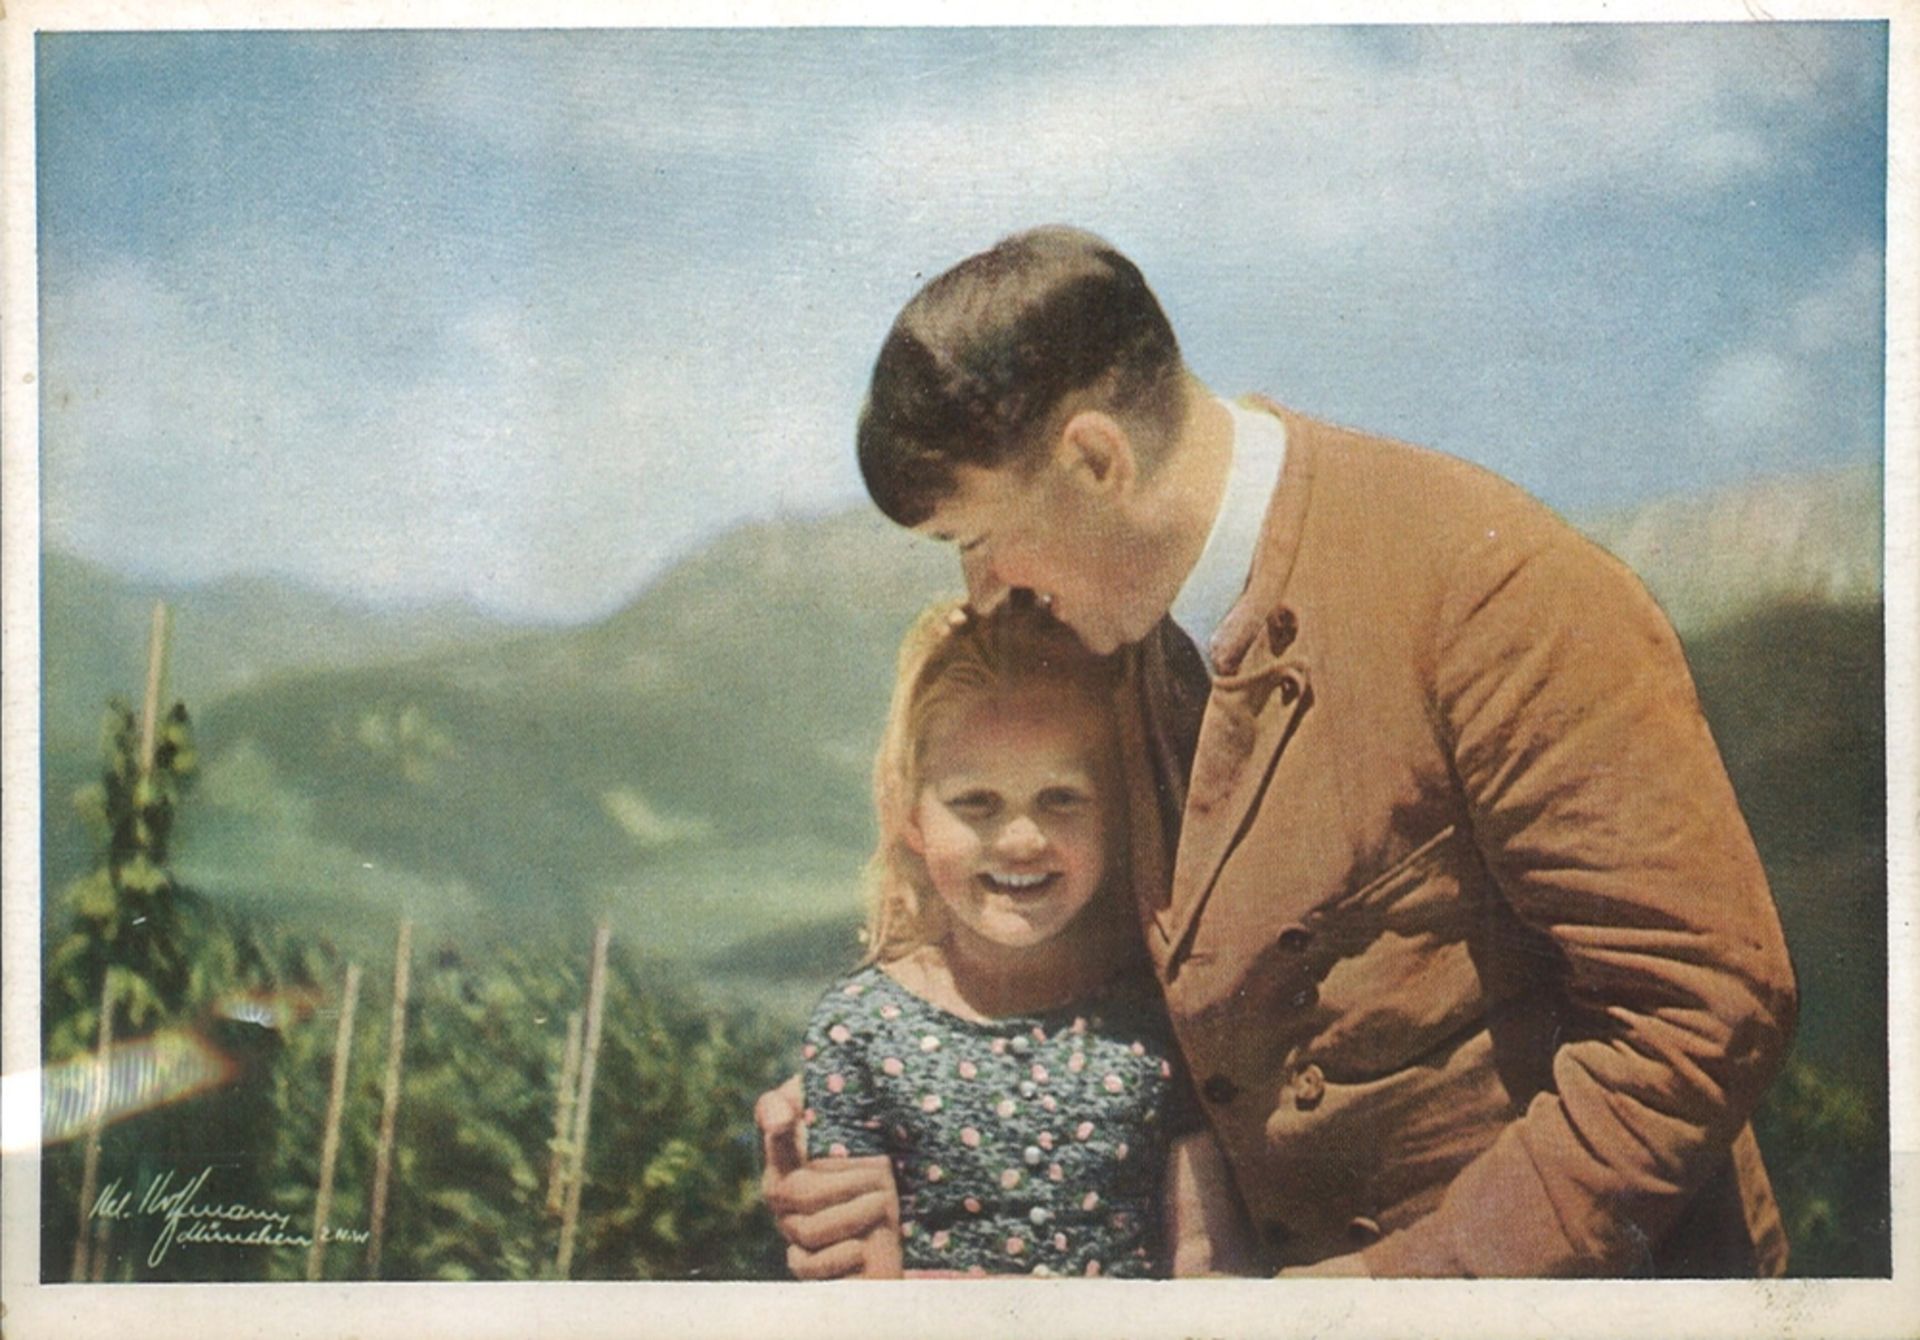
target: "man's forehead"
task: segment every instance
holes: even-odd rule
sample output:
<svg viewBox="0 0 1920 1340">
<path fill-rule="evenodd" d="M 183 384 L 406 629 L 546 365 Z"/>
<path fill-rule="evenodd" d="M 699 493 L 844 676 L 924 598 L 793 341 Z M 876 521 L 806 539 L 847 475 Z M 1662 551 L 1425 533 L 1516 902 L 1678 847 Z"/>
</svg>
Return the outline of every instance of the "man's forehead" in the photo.
<svg viewBox="0 0 1920 1340">
<path fill-rule="evenodd" d="M 954 468 L 954 487 L 934 508 L 930 516 L 912 529 L 933 539 L 966 546 L 979 538 L 979 532 L 1003 519 L 1010 509 L 1025 501 L 1032 490 L 1032 476 L 1011 467 L 987 468 L 960 464 Z"/>
</svg>

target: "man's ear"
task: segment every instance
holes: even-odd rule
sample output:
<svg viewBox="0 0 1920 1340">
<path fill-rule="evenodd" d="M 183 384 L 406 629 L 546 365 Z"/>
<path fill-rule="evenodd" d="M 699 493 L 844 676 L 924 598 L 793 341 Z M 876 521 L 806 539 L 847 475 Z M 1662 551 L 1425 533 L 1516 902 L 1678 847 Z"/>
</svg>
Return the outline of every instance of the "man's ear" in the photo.
<svg viewBox="0 0 1920 1340">
<path fill-rule="evenodd" d="M 1138 464 L 1129 434 L 1114 417 L 1100 410 L 1088 409 L 1075 413 L 1062 429 L 1057 448 L 1059 462 L 1071 478 L 1102 491 L 1124 493 L 1132 488 L 1137 478 Z"/>
</svg>

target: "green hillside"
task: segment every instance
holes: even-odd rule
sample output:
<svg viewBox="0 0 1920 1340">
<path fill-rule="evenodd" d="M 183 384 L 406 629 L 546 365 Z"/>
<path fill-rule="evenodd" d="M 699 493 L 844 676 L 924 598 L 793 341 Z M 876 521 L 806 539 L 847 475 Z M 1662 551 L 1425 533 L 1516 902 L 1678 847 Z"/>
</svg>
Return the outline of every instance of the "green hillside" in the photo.
<svg viewBox="0 0 1920 1340">
<path fill-rule="evenodd" d="M 235 577 L 188 588 L 122 580 L 96 564 L 51 551 L 41 561 L 43 710 L 48 733 L 57 740 L 80 736 L 90 745 L 102 703 L 109 694 L 135 694 L 143 679 L 149 622 L 154 601 L 167 600 L 178 632 L 169 661 L 168 676 L 173 693 L 195 704 L 209 703 L 234 690 L 290 673 L 382 663 L 501 636 L 504 626 L 460 605 L 441 604 L 397 610 L 371 610 L 270 577 Z"/>
<path fill-rule="evenodd" d="M 182 820 L 179 869 L 192 885 L 238 906 L 268 908 L 285 924 L 351 935 L 356 905 L 410 913 L 432 932 L 471 942 L 586 926 L 600 912 L 655 951 L 704 959 L 734 941 L 820 920 L 851 926 L 855 877 L 871 840 L 866 776 L 890 685 L 892 646 L 908 618 L 952 581 L 949 557 L 862 511 L 820 521 L 787 521 L 739 530 L 677 568 L 613 618 L 585 628 L 500 635 L 485 643 L 393 663 L 284 675 L 196 705 L 205 766 L 202 786 Z M 91 742 L 49 751 L 48 881 L 56 887 L 85 862 L 85 848 L 58 805 L 90 768 Z"/>
<path fill-rule="evenodd" d="M 295 668 L 303 636 L 262 597 L 248 620 L 225 591 L 181 597 L 173 688 L 195 708 L 205 776 L 181 826 L 179 869 L 197 888 L 283 921 L 351 935 L 357 907 L 414 915 L 428 931 L 472 944 L 544 931 L 574 934 L 602 912 L 650 948 L 761 984 L 817 982 L 852 953 L 856 877 L 871 839 L 866 773 L 886 701 L 897 632 L 917 608 L 955 583 L 951 556 L 858 509 L 824 519 L 781 521 L 737 529 L 682 563 L 612 617 L 582 628 L 524 631 L 383 618 L 350 631 L 307 610 L 315 665 Z M 1725 607 L 1703 608 L 1695 585 L 1675 598 L 1701 691 L 1812 976 L 1842 961 L 1829 946 L 1882 898 L 1878 609 L 1844 584 L 1819 601 L 1805 595 L 1807 570 L 1858 572 L 1854 553 L 1866 528 L 1838 523 L 1866 476 L 1853 470 L 1722 498 L 1747 548 L 1766 552 L 1769 516 L 1790 532 L 1798 558 L 1772 580 L 1736 583 Z M 49 565 L 46 654 L 54 697 L 136 684 L 143 639 L 136 593 L 68 563 Z M 46 871 L 55 889 L 85 865 L 86 847 L 65 799 L 89 774 L 97 746 L 62 714 L 48 719 Z M 1686 550 L 1703 528 L 1732 536 L 1710 500 L 1647 509 L 1674 529 L 1616 518 L 1596 530 L 1656 557 Z M 243 641 L 253 662 L 279 667 L 242 683 L 205 669 Z M 1832 988 L 1834 999 L 1861 1005 L 1858 948 Z"/>
<path fill-rule="evenodd" d="M 1795 602 L 1776 605 L 1688 642 L 1700 695 L 1770 877 L 1801 981 L 1803 1006 L 1797 1050 L 1862 1082 L 1884 1079 L 1887 886 L 1886 858 L 1883 610 L 1878 604 L 1857 609 Z"/>
<path fill-rule="evenodd" d="M 183 882 L 236 913 L 380 962 L 398 916 L 413 917 L 420 944 L 461 951 L 584 942 L 596 916 L 608 916 L 621 943 L 687 972 L 716 1003 L 757 1007 L 774 1030 L 789 1029 L 827 980 L 856 956 L 857 876 L 871 843 L 867 769 L 887 701 L 896 637 L 917 608 L 956 585 L 951 555 L 862 510 L 739 528 L 677 566 L 617 614 L 585 628 L 514 630 L 446 617 L 327 615 L 268 584 L 177 593 L 173 689 L 193 710 L 202 770 L 175 832 L 175 869 Z M 1775 1089 L 1761 1120 L 1803 1267 L 1845 1273 L 1877 1270 L 1885 1249 L 1886 870 L 1883 616 L 1878 596 L 1877 515 L 1862 502 L 1860 470 L 1665 505 L 1593 528 L 1641 568 L 1680 626 L 1704 705 L 1768 869 L 1800 974 L 1804 1005 L 1794 1067 Z M 149 595 L 84 566 L 49 560 L 46 599 L 45 875 L 55 892 L 89 866 L 90 844 L 68 798 L 97 769 L 99 708 L 108 692 L 137 693 Z"/>
</svg>

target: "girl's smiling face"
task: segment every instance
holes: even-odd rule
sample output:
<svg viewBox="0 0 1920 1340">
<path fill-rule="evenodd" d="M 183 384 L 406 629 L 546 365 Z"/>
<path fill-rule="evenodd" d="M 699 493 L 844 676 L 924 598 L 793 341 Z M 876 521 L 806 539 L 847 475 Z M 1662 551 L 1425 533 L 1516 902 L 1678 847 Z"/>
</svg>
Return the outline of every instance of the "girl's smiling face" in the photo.
<svg viewBox="0 0 1920 1340">
<path fill-rule="evenodd" d="M 906 832 L 906 843 L 923 858 L 931 883 L 957 929 L 979 948 L 1019 950 L 1041 945 L 1066 929 L 1097 895 L 1105 878 L 1115 834 L 1117 806 L 1111 728 L 1107 717 L 1083 691 L 1041 682 L 967 696 L 931 722 L 921 755 L 920 784 Z"/>
</svg>

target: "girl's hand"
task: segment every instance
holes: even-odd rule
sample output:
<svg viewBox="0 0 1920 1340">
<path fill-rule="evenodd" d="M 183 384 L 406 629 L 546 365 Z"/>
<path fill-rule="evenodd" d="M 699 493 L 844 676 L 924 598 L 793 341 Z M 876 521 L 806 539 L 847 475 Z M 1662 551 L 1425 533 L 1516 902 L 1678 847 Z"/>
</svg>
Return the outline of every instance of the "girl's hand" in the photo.
<svg viewBox="0 0 1920 1340">
<path fill-rule="evenodd" d="M 843 1278 L 900 1278 L 902 1269 L 898 1196 L 889 1159 L 883 1155 L 806 1160 L 801 1119 L 804 1103 L 798 1077 L 759 1098 L 754 1115 L 762 1135 L 764 1160 L 762 1191 L 780 1233 L 788 1242 L 787 1265 L 796 1278 L 804 1280 Z"/>
</svg>

